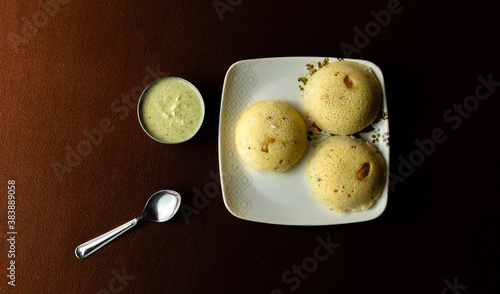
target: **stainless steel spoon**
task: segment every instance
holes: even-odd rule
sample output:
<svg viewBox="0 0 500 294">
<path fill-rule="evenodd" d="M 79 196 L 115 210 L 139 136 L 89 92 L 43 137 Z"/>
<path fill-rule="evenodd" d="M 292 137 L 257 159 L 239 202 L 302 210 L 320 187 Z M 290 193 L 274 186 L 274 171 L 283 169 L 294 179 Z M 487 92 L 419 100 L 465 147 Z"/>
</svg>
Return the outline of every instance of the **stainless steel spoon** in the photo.
<svg viewBox="0 0 500 294">
<path fill-rule="evenodd" d="M 116 238 L 143 221 L 164 222 L 172 218 L 179 209 L 181 201 L 181 197 L 179 193 L 171 190 L 162 190 L 153 194 L 148 200 L 142 214 L 138 217 L 104 234 L 82 244 L 75 249 L 76 258 L 84 259 Z"/>
</svg>

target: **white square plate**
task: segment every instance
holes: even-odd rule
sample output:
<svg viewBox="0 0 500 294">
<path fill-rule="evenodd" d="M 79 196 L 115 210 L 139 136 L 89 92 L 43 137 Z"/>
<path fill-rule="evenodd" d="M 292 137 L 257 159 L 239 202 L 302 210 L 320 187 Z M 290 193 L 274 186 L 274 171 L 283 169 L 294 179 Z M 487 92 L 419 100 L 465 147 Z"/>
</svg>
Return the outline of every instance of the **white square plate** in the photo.
<svg viewBox="0 0 500 294">
<path fill-rule="evenodd" d="M 327 134 L 316 130 L 306 116 L 303 104 L 303 93 L 299 88 L 298 78 L 308 76 L 307 64 L 317 64 L 325 59 L 321 57 L 281 57 L 238 61 L 228 69 L 225 79 L 222 96 L 219 131 L 219 164 L 224 203 L 229 211 L 236 217 L 247 220 L 265 223 L 287 225 L 329 225 L 367 221 L 378 217 L 386 208 L 388 196 L 389 172 L 388 170 L 385 188 L 381 196 L 370 209 L 363 211 L 341 213 L 332 211 L 317 200 L 309 188 L 305 173 L 307 161 L 316 145 Z M 277 174 L 259 173 L 246 166 L 239 158 L 234 143 L 234 131 L 236 122 L 245 109 L 256 102 L 269 99 L 280 100 L 292 106 L 305 120 L 308 133 L 308 142 L 306 150 L 298 163 L 286 172 Z M 361 138 L 374 144 L 381 152 L 389 166 L 389 123 L 387 117 L 387 104 L 383 74 L 375 64 L 364 60 L 346 59 L 363 64 L 372 69 L 381 83 L 383 92 L 383 119 L 377 120 L 372 124 L 373 130 L 358 133 Z M 329 57 L 330 63 L 337 62 L 337 58 Z"/>
</svg>

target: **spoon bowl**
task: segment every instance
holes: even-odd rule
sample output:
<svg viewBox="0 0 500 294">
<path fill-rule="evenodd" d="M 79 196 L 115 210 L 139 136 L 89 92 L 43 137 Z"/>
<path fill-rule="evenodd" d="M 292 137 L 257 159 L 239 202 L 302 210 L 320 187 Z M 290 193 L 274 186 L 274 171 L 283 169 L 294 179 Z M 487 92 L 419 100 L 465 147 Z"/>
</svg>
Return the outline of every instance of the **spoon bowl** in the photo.
<svg viewBox="0 0 500 294">
<path fill-rule="evenodd" d="M 180 206 L 181 202 L 181 196 L 176 191 L 168 190 L 162 190 L 153 194 L 146 203 L 145 207 L 141 216 L 143 216 L 142 220 L 146 220 L 156 222 L 164 222 L 170 220 L 175 214 L 178 210 Z"/>
<path fill-rule="evenodd" d="M 163 222 L 170 220 L 179 209 L 181 202 L 181 198 L 180 194 L 172 190 L 162 190 L 155 193 L 149 198 L 141 215 L 122 225 L 104 234 L 82 244 L 75 249 L 75 254 L 77 258 L 84 259 L 130 229 L 134 227 L 139 223 L 144 221 Z"/>
</svg>

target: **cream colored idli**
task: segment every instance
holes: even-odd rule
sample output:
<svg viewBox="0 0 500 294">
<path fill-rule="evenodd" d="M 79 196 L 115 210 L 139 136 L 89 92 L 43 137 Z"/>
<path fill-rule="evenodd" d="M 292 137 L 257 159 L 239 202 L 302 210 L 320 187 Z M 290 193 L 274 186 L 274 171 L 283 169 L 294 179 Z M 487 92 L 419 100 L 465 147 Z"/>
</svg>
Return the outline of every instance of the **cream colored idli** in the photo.
<svg viewBox="0 0 500 294">
<path fill-rule="evenodd" d="M 276 173 L 284 172 L 293 166 L 301 157 L 305 149 L 307 140 L 305 124 L 301 116 L 291 107 L 283 102 L 275 100 L 266 100 L 254 104 L 247 108 L 240 117 L 236 124 L 235 131 L 235 143 L 238 154 L 245 163 L 252 168 L 258 171 Z"/>
<path fill-rule="evenodd" d="M 306 110 L 311 120 L 320 128 L 332 134 L 346 135 L 353 134 L 362 130 L 371 124 L 378 115 L 382 98 L 382 91 L 380 83 L 374 73 L 369 67 L 355 62 L 347 61 L 337 61 L 322 67 L 309 78 L 304 88 L 304 101 Z"/>
<path fill-rule="evenodd" d="M 381 155 L 374 146 L 360 139 L 348 136 L 334 136 L 326 139 L 320 143 L 309 159 L 306 170 L 307 180 L 312 191 L 318 200 L 333 210 L 340 212 L 365 210 L 371 207 L 375 201 L 379 198 L 384 188 L 386 177 L 386 163 Z"/>
</svg>

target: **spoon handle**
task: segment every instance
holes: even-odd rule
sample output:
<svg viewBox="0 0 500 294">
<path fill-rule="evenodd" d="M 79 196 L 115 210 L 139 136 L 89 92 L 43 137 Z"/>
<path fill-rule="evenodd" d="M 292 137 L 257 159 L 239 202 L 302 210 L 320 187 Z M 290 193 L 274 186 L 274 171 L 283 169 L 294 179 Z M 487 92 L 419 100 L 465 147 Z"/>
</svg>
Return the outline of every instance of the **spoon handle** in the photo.
<svg viewBox="0 0 500 294">
<path fill-rule="evenodd" d="M 89 256 L 101 248 L 105 245 L 112 241 L 130 229 L 136 226 L 140 218 L 136 218 L 112 230 L 97 237 L 78 246 L 75 250 L 76 258 L 83 259 Z"/>
</svg>

